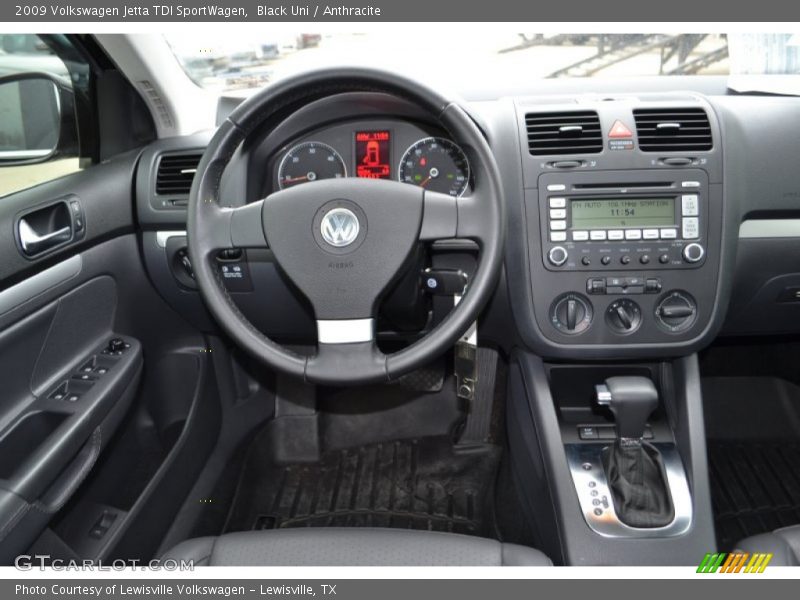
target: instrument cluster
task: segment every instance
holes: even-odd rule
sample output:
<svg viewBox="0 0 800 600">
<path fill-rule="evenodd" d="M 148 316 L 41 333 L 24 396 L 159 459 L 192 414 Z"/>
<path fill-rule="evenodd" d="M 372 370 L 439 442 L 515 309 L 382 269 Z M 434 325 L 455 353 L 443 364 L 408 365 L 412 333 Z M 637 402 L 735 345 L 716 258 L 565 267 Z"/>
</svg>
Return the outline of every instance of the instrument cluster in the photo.
<svg viewBox="0 0 800 600">
<path fill-rule="evenodd" d="M 275 155 L 273 173 L 273 189 L 282 189 L 322 179 L 348 177 L 390 179 L 457 197 L 467 193 L 471 184 L 471 171 L 469 161 L 463 149 L 447 137 L 404 121 L 363 121 L 324 128 L 287 144 Z"/>
</svg>

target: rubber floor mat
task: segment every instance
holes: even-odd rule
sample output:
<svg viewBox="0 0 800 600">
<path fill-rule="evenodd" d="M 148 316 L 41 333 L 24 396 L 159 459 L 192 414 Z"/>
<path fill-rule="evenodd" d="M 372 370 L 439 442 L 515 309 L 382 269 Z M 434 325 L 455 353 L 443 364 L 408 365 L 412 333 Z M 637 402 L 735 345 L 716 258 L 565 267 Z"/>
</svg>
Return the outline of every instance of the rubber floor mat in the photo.
<svg viewBox="0 0 800 600">
<path fill-rule="evenodd" d="M 324 453 L 318 463 L 289 465 L 266 465 L 250 461 L 245 465 L 225 531 L 315 526 L 334 527 L 388 527 L 442 531 L 494 537 L 491 501 L 493 484 L 500 457 L 499 447 L 487 446 L 477 451 L 455 452 L 450 440 L 443 436 L 357 447 Z"/>
<path fill-rule="evenodd" d="M 736 543 L 745 537 L 800 523 L 800 443 L 792 441 L 782 442 L 751 442 L 743 443 L 710 441 L 708 445 L 712 500 L 719 551 L 732 551 Z"/>
</svg>

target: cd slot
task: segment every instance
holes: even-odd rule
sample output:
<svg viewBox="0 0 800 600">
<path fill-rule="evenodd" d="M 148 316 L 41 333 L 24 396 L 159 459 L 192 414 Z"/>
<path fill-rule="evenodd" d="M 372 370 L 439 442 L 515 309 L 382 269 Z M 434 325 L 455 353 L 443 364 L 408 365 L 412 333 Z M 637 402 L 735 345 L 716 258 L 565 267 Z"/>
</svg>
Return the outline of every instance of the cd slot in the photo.
<svg viewBox="0 0 800 600">
<path fill-rule="evenodd" d="M 675 187 L 675 182 L 630 182 L 626 183 L 597 183 L 573 184 L 573 189 L 578 190 L 597 190 L 620 189 L 671 189 Z"/>
</svg>

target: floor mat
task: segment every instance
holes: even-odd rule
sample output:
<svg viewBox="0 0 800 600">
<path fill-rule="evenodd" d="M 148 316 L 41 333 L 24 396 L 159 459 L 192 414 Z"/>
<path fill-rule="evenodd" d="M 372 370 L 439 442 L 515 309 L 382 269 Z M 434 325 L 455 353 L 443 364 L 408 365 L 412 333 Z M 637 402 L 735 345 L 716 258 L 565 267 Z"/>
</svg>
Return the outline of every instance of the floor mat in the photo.
<svg viewBox="0 0 800 600">
<path fill-rule="evenodd" d="M 319 462 L 289 465 L 266 464 L 258 459 L 246 461 L 237 493 L 226 524 L 226 531 L 314 526 L 337 527 L 390 527 L 452 532 L 491 537 L 495 536 L 491 505 L 493 484 L 500 457 L 500 449 L 491 445 L 471 452 L 455 452 L 449 437 L 429 437 L 329 451 L 323 454 Z"/>
<path fill-rule="evenodd" d="M 773 530 L 780 527 L 800 523 L 800 443 L 794 441 L 772 442 L 750 442 L 742 443 L 710 440 L 708 446 L 712 500 L 719 551 L 731 551 L 736 543 L 744 537 Z"/>
</svg>

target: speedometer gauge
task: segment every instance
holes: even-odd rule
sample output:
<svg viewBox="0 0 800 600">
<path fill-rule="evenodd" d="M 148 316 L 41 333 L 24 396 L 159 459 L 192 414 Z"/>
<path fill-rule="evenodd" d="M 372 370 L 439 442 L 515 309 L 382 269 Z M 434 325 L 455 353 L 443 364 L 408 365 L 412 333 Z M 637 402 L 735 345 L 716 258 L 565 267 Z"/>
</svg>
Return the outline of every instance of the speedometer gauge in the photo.
<svg viewBox="0 0 800 600">
<path fill-rule="evenodd" d="M 347 177 L 345 162 L 335 149 L 328 145 L 320 142 L 308 141 L 294 146 L 287 151 L 280 163 L 278 170 L 278 183 L 281 190 L 302 183 L 323 179 Z"/>
<path fill-rule="evenodd" d="M 466 190 L 469 183 L 470 169 L 466 156 L 460 147 L 451 141 L 443 138 L 429 137 L 417 141 L 405 152 L 399 165 L 398 176 L 399 181 L 419 186 L 432 191 L 449 194 L 455 197 L 461 196 Z"/>
</svg>

